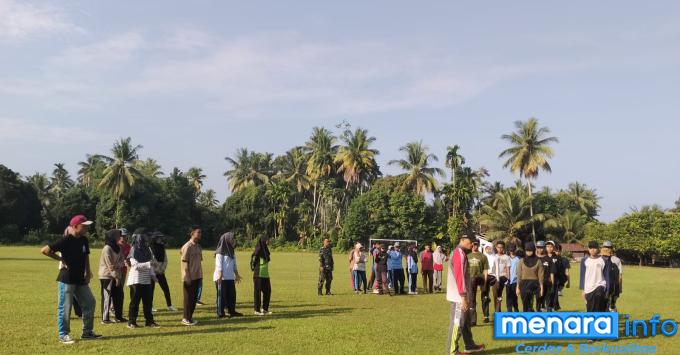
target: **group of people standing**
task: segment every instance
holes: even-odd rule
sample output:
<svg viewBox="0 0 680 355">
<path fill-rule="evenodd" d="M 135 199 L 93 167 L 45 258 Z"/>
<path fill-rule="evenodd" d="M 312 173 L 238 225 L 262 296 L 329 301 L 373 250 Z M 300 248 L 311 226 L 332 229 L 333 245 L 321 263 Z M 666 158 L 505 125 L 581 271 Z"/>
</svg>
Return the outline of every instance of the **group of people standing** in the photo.
<svg viewBox="0 0 680 355">
<path fill-rule="evenodd" d="M 387 248 L 381 243 L 377 242 L 372 245 L 370 252 L 366 252 L 364 246 L 360 243 L 356 243 L 354 249 L 350 251 L 348 256 L 351 286 L 355 294 L 368 293 L 370 287 L 372 293 L 392 295 L 406 294 L 413 295 L 418 294 L 417 287 L 418 274 L 422 275 L 423 283 L 423 289 L 428 293 L 440 292 L 442 288 L 442 277 L 443 267 L 448 258 L 439 245 L 433 253 L 429 244 L 419 253 L 416 244 L 403 247 L 397 242 Z M 317 289 L 319 295 L 331 295 L 331 286 L 333 278 L 334 263 L 331 245 L 329 239 L 324 239 L 319 252 L 319 278 Z M 369 256 L 373 259 L 370 280 L 367 280 L 366 270 Z M 408 280 L 408 291 L 406 291 L 406 280 Z"/>
<path fill-rule="evenodd" d="M 168 311 L 178 311 L 172 304 L 170 290 L 165 273 L 168 264 L 165 237 L 160 231 L 150 232 L 144 228 L 138 228 L 132 235 L 132 241 L 128 244 L 126 240 L 128 233 L 126 229 L 115 229 L 105 232 L 105 243 L 100 256 L 98 275 L 101 289 L 101 313 L 102 325 L 123 322 L 131 329 L 139 328 L 137 321 L 141 302 L 146 327 L 160 328 L 154 319 L 153 298 L 156 283 L 160 286 L 165 298 Z M 89 262 L 90 244 L 86 235 L 92 222 L 81 214 L 72 218 L 62 238 L 42 248 L 41 253 L 60 262 L 58 278 L 58 321 L 59 341 L 71 345 L 74 341 L 70 334 L 70 314 L 73 307 L 79 308 L 83 321 L 82 339 L 98 339 L 103 336 L 94 332 L 94 314 L 96 301 L 88 284 L 94 276 Z M 217 291 L 216 310 L 218 318 L 242 316 L 236 309 L 236 283 L 241 281 L 236 262 L 234 233 L 228 232 L 220 237 L 215 253 L 215 269 L 213 277 Z M 189 239 L 180 250 L 180 265 L 183 293 L 183 317 L 181 323 L 188 326 L 196 325 L 193 315 L 202 293 L 203 282 L 201 236 L 201 227 L 196 225 L 191 227 Z M 271 295 L 268 266 L 271 259 L 266 237 L 261 237 L 251 258 L 254 286 L 254 306 L 256 315 L 268 315 Z M 129 286 L 130 300 L 127 319 L 123 316 L 124 285 Z"/>
</svg>

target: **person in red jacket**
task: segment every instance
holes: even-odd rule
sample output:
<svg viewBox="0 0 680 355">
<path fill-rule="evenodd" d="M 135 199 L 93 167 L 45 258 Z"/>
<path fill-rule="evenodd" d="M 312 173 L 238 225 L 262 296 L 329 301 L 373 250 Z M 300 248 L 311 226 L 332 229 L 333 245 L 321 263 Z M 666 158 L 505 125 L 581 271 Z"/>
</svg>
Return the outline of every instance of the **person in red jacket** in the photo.
<svg viewBox="0 0 680 355">
<path fill-rule="evenodd" d="M 433 254 L 430 245 L 425 245 L 425 249 L 420 253 L 421 270 L 423 281 L 423 289 L 429 293 L 433 293 L 433 277 L 434 271 L 433 258 Z"/>
<path fill-rule="evenodd" d="M 458 246 L 454 249 L 451 255 L 447 278 L 447 299 L 451 304 L 450 323 L 448 331 L 448 337 L 446 351 L 447 354 L 467 354 L 482 351 L 485 345 L 475 343 L 472 335 L 469 309 L 471 292 L 469 292 L 471 282 L 468 268 L 467 253 L 472 247 L 473 237 L 467 234 L 462 234 L 459 238 Z M 462 334 L 465 351 L 459 352 L 458 341 Z"/>
</svg>

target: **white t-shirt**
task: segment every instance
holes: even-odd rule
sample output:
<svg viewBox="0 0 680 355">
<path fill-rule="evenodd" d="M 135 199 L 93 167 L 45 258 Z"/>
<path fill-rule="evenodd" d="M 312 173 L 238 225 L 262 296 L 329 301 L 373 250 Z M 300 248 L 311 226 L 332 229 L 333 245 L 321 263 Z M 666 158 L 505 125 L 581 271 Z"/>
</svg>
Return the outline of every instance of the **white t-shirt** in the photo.
<svg viewBox="0 0 680 355">
<path fill-rule="evenodd" d="M 484 253 L 484 254 L 487 258 L 489 267 L 488 271 L 488 275 L 496 276 L 494 268 L 496 257 L 496 255 L 494 254 L 490 254 Z"/>
<path fill-rule="evenodd" d="M 509 256 L 505 254 L 501 255 L 500 254 L 495 256 L 495 260 L 494 267 L 492 267 L 493 271 L 493 275 L 495 275 L 498 277 L 504 276 L 509 278 L 509 271 L 511 260 Z M 506 267 L 509 270 L 506 274 Z"/>
<path fill-rule="evenodd" d="M 587 294 L 592 292 L 599 287 L 606 287 L 606 282 L 604 278 L 603 271 L 605 267 L 605 262 L 602 257 L 592 258 L 588 256 L 585 261 L 585 265 L 584 292 Z"/>
<path fill-rule="evenodd" d="M 616 256 L 611 256 L 611 260 L 613 264 L 615 264 L 618 268 L 620 277 L 621 276 L 623 275 L 623 270 L 621 260 Z M 619 280 L 614 280 L 617 281 Z"/>
<path fill-rule="evenodd" d="M 213 276 L 213 281 L 218 281 L 220 272 L 222 275 L 222 280 L 235 280 L 236 263 L 235 258 L 236 257 L 232 258 L 226 255 L 216 254 L 215 257 L 215 270 Z"/>
</svg>

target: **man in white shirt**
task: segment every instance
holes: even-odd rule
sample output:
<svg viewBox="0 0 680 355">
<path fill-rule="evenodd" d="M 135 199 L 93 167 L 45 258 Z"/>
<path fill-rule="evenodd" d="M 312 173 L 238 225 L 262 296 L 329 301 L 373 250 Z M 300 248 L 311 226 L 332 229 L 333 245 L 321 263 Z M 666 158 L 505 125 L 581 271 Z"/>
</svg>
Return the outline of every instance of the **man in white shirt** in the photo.
<svg viewBox="0 0 680 355">
<path fill-rule="evenodd" d="M 484 249 L 484 254 L 487 258 L 489 267 L 485 284 L 484 288 L 482 291 L 482 308 L 484 316 L 484 323 L 489 323 L 489 306 L 490 302 L 489 291 L 494 288 L 497 281 L 496 276 L 494 273 L 495 257 L 492 245 L 487 245 Z"/>
<path fill-rule="evenodd" d="M 496 243 L 496 254 L 492 270 L 497 279 L 493 289 L 495 312 L 501 312 L 503 290 L 506 283 L 510 277 L 510 265 L 511 261 L 509 256 L 505 252 L 505 245 L 504 241 L 500 240 Z"/>
<path fill-rule="evenodd" d="M 606 263 L 600 254 L 599 244 L 596 240 L 588 243 L 589 256 L 584 257 L 581 262 L 581 269 L 580 288 L 582 291 L 582 295 L 586 303 L 587 312 L 605 312 L 607 308 L 606 288 L 607 284 L 605 276 Z"/>
</svg>

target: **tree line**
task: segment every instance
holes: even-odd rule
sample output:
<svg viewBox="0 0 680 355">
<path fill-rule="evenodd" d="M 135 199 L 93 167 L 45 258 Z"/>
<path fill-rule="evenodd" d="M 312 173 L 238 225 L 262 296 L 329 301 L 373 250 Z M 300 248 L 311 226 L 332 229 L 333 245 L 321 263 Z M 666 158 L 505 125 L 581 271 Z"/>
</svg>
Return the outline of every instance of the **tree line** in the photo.
<svg viewBox="0 0 680 355">
<path fill-rule="evenodd" d="M 565 242 L 582 240 L 617 224 L 604 225 L 597 220 L 600 199 L 595 190 L 578 181 L 556 190 L 546 187 L 536 191 L 534 185 L 540 173 L 551 173 L 550 159 L 554 156 L 553 145 L 559 142 L 536 118 L 516 122 L 513 131 L 501 137 L 508 147 L 498 154 L 504 166 L 520 178 L 511 187 L 492 180 L 484 167 L 472 167 L 462 154 L 463 148 L 453 144 L 443 153 L 443 164 L 422 140 L 409 142 L 399 148 L 401 158 L 387 162 L 403 171 L 397 176 L 384 175 L 375 158 L 381 153 L 375 147 L 377 139 L 365 129 L 344 122 L 331 129 L 316 126 L 306 141 L 280 155 L 241 148 L 225 159 L 225 179 L 232 193 L 221 204 L 213 190 L 202 187 L 206 176 L 201 168 L 193 167 L 184 172 L 175 167 L 167 175 L 156 160 L 139 158 L 143 147 L 126 138 L 116 140 L 108 154 L 86 154 L 74 178 L 62 163 L 55 164 L 51 174 L 41 173 L 23 177 L 0 165 L 0 241 L 7 243 L 38 243 L 60 235 L 72 214 L 82 213 L 96 220 L 95 238 L 108 228 L 142 226 L 159 229 L 171 237 L 170 243 L 176 245 L 184 241 L 189 225 L 200 224 L 204 230 L 204 243 L 213 244 L 222 231 L 231 230 L 238 234 L 241 245 L 246 246 L 263 234 L 272 236 L 275 246 L 316 247 L 323 238 L 330 238 L 339 248 L 349 248 L 354 242 L 377 238 L 415 239 L 425 243 L 435 242 L 446 245 L 461 231 L 473 231 L 520 245 L 529 240 L 550 239 Z"/>
</svg>

